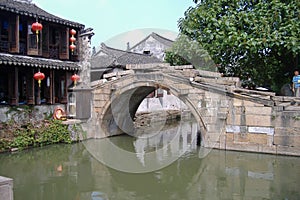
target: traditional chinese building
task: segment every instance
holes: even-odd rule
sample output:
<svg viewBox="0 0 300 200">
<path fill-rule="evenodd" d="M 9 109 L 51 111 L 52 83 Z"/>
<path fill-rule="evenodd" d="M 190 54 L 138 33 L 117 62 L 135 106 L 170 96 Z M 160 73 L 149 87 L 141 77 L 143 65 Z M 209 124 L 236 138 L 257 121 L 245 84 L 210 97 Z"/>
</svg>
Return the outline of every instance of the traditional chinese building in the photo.
<svg viewBox="0 0 300 200">
<path fill-rule="evenodd" d="M 67 104 L 68 100 L 68 88 L 74 84 L 70 77 L 81 70 L 80 61 L 82 57 L 81 52 L 84 48 L 81 43 L 80 34 L 84 32 L 84 25 L 79 23 L 60 18 L 45 11 L 29 1 L 21 0 L 0 0 L 0 104 L 15 106 L 25 104 L 29 105 L 46 104 Z"/>
<path fill-rule="evenodd" d="M 109 47 L 103 43 L 102 42 L 100 50 L 97 53 L 92 56 L 91 63 L 91 81 L 95 81 L 103 78 L 103 75 L 109 73 L 113 72 L 122 71 L 126 68 L 126 65 L 133 64 L 143 64 L 158 63 L 162 63 L 163 61 L 153 56 L 147 54 L 139 53 L 135 53 L 130 51 L 126 51 Z"/>
<path fill-rule="evenodd" d="M 164 37 L 154 32 L 152 33 L 139 42 L 132 47 L 127 47 L 129 48 L 128 50 L 132 52 L 150 55 L 159 59 L 163 61 L 165 57 L 165 53 L 167 49 L 171 48 L 174 41 Z"/>
</svg>

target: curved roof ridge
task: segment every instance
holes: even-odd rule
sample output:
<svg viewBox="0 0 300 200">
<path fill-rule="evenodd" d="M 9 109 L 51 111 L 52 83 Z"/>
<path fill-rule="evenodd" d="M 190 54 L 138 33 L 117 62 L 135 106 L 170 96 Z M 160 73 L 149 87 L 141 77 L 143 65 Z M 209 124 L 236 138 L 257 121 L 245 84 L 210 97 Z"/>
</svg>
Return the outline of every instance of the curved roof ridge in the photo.
<svg viewBox="0 0 300 200">
<path fill-rule="evenodd" d="M 106 52 L 105 50 L 110 50 L 117 51 L 121 53 L 128 54 L 126 53 L 131 54 L 140 55 L 145 56 L 152 57 L 151 55 L 138 53 L 137 52 L 133 52 L 125 50 L 115 48 L 108 46 L 104 43 L 101 43 L 101 49 L 94 55 L 97 55 L 99 51 L 100 52 L 102 50 L 104 50 Z M 122 54 L 121 56 L 123 56 Z M 104 48 L 106 49 L 103 49 Z"/>
<path fill-rule="evenodd" d="M 142 40 L 129 49 L 130 51 L 147 40 L 149 38 L 152 36 L 153 38 L 166 45 L 166 46 L 170 46 L 171 48 L 171 46 L 174 41 L 164 37 L 154 32 L 153 32 L 150 34 Z"/>
<path fill-rule="evenodd" d="M 175 42 L 174 41 L 170 39 L 160 35 L 154 32 L 151 33 L 152 36 L 160 38 L 171 42 Z"/>
<path fill-rule="evenodd" d="M 35 4 L 30 2 L 31 1 L 23 1 L 17 0 L 19 1 L 13 0 L 0 0 L 0 10 L 3 10 L 21 15 L 28 16 L 34 18 L 38 17 L 38 19 L 44 20 L 46 21 L 53 22 L 78 28 L 83 29 L 84 29 L 84 25 L 77 22 L 72 21 L 68 20 L 62 18 L 52 14 L 42 9 Z"/>
</svg>

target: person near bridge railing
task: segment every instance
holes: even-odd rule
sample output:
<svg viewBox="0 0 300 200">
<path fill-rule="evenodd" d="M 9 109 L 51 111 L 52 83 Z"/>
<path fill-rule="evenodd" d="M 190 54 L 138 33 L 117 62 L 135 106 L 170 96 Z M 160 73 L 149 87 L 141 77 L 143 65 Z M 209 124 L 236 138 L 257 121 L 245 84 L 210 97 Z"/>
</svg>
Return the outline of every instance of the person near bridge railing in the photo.
<svg viewBox="0 0 300 200">
<path fill-rule="evenodd" d="M 292 89 L 294 93 L 295 98 L 296 97 L 300 97 L 300 79 L 299 70 L 297 69 L 294 70 L 294 75 L 292 81 L 292 87 L 293 85 Z"/>
</svg>

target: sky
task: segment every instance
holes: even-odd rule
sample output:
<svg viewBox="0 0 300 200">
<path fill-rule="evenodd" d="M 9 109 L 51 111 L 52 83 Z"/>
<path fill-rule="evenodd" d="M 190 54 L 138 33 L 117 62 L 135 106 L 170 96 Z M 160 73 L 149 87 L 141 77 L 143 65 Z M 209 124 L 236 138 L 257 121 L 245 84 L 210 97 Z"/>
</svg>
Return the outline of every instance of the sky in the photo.
<svg viewBox="0 0 300 200">
<path fill-rule="evenodd" d="M 102 42 L 109 46 L 117 48 L 126 49 L 127 42 L 130 42 L 130 46 L 143 39 L 152 32 L 156 32 L 161 35 L 170 39 L 174 40 L 178 33 L 178 28 L 177 23 L 180 18 L 184 17 L 184 13 L 190 6 L 194 6 L 193 0 L 108 0 L 32 0 L 32 3 L 36 4 L 37 6 L 50 13 L 68 20 L 77 22 L 85 25 L 85 28 L 92 27 L 95 34 L 92 39 L 92 46 L 99 47 Z"/>
</svg>

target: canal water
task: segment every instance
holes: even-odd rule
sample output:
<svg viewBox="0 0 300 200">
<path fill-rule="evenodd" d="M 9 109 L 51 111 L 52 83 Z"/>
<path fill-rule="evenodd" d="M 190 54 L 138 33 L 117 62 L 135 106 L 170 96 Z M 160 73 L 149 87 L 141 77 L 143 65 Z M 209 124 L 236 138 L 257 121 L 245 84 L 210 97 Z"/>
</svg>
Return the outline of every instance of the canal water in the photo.
<svg viewBox="0 0 300 200">
<path fill-rule="evenodd" d="M 27 150 L 21 152 L 0 154 L 0 175 L 14 179 L 14 200 L 20 200 L 128 200 L 178 200 L 187 199 L 191 200 L 202 199 L 212 200 L 227 199 L 276 199 L 289 200 L 300 199 L 300 157 L 279 156 L 273 155 L 206 149 L 205 151 L 196 144 L 199 138 L 195 122 L 188 121 L 175 126 L 171 125 L 160 129 L 156 132 L 143 131 L 135 133 L 136 137 L 125 135 L 102 139 L 95 139 L 70 145 L 66 144 L 53 145 Z"/>
</svg>

